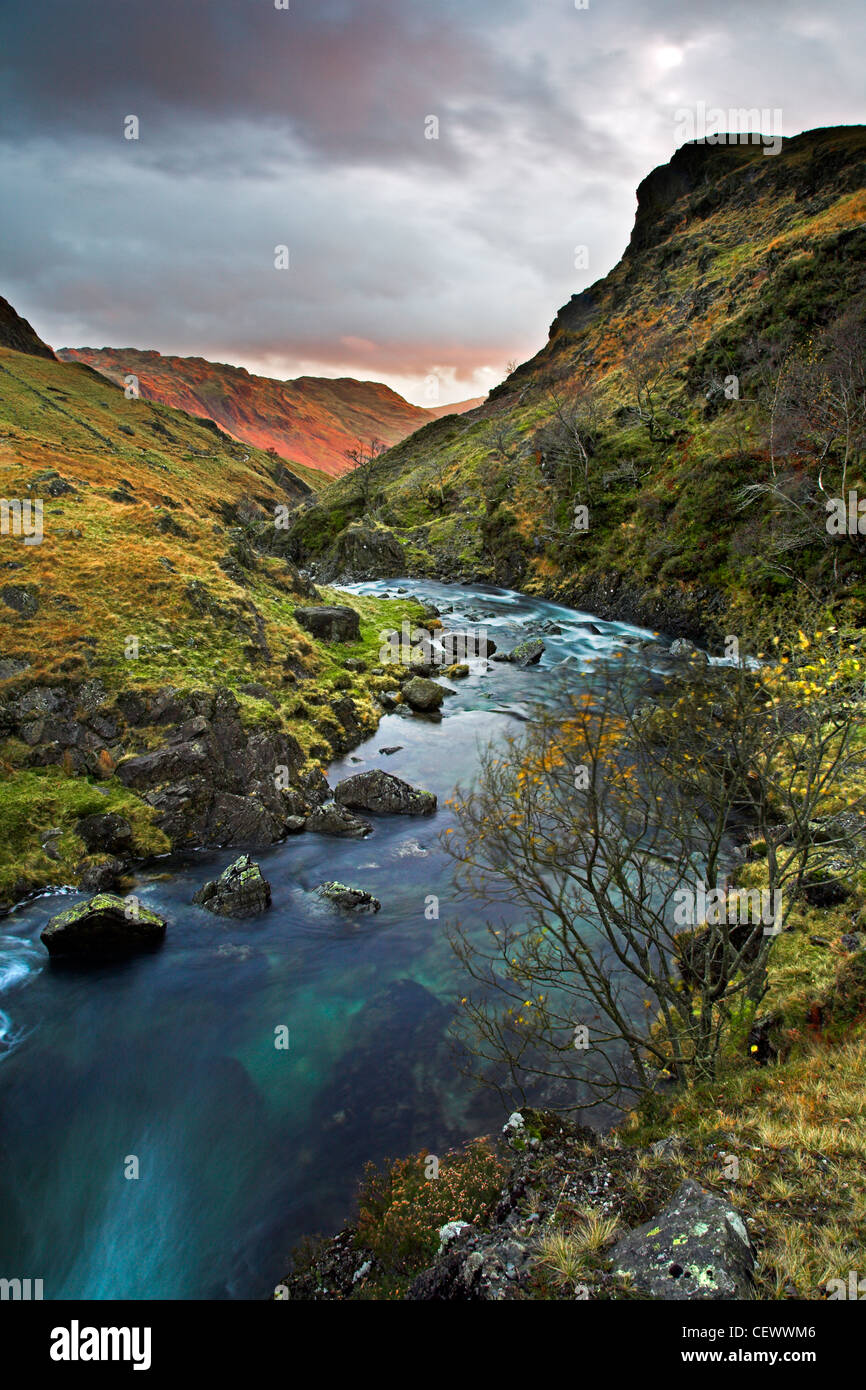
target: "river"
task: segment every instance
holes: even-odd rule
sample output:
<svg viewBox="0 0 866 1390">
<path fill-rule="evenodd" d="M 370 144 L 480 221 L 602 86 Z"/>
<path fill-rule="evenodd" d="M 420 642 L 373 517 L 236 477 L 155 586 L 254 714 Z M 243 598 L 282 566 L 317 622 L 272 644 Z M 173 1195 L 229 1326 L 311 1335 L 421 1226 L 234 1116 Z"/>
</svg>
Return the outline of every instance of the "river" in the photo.
<svg viewBox="0 0 866 1390">
<path fill-rule="evenodd" d="M 398 587 L 454 610 L 442 617 L 446 626 L 480 626 L 504 650 L 548 620 L 560 625 L 536 668 L 478 662 L 445 703 L 440 723 L 402 711 L 384 716 L 375 735 L 328 770 L 331 784 L 356 771 L 380 767 L 439 795 L 439 811 L 431 818 L 381 817 L 363 842 L 301 834 L 256 857 L 273 888 L 273 906 L 265 915 L 235 924 L 190 905 L 194 890 L 232 861 L 237 852 L 203 853 L 170 863 L 170 873 L 142 872 L 135 893 L 170 920 L 165 945 L 155 954 L 83 968 L 50 964 L 38 936 L 48 918 L 83 895 L 50 893 L 20 906 L 0 923 L 0 1277 L 43 1279 L 45 1298 L 265 1298 L 286 1269 L 288 1251 L 303 1234 L 336 1230 L 348 1215 L 364 1162 L 424 1149 L 438 1154 L 503 1122 L 501 1104 L 460 1075 L 447 1036 L 454 1005 L 466 983 L 444 935 L 448 921 L 472 919 L 472 905 L 455 898 L 452 863 L 438 842 L 452 820 L 444 803 L 458 783 L 471 784 L 481 747 L 516 730 L 560 663 L 569 681 L 584 684 L 638 629 L 488 586 L 448 586 L 429 581 L 393 580 L 349 586 L 348 592 L 393 593 Z M 345 916 L 322 903 L 313 890 L 333 878 L 371 891 L 383 904 L 377 916 Z M 438 895 L 440 920 L 425 919 L 425 897 Z M 274 1046 L 280 1028 L 288 1029 L 289 1048 Z"/>
</svg>

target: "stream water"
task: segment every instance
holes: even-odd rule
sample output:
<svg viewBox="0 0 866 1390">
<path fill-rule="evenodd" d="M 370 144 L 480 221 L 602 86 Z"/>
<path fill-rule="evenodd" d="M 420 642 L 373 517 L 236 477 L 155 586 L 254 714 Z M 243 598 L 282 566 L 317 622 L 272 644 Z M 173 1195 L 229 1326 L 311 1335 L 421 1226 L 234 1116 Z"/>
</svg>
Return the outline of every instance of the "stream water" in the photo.
<svg viewBox="0 0 866 1390">
<path fill-rule="evenodd" d="M 403 712 L 386 715 L 374 737 L 329 769 L 331 785 L 353 772 L 380 767 L 439 795 L 440 810 L 432 818 L 381 817 L 363 842 L 301 835 L 256 856 L 273 888 L 273 908 L 256 919 L 232 923 L 190 905 L 194 890 L 235 858 L 238 851 L 192 855 L 166 874 L 142 874 L 135 893 L 170 920 L 165 945 L 155 954 L 85 968 L 50 965 L 38 935 L 48 918 L 83 895 L 51 893 L 22 906 L 0 923 L 0 1277 L 42 1279 L 48 1298 L 251 1298 L 267 1296 L 286 1269 L 288 1249 L 304 1234 L 335 1231 L 347 1216 L 364 1162 L 426 1149 L 436 1154 L 503 1122 L 501 1104 L 460 1075 L 446 1035 L 456 1001 L 466 984 L 444 934 L 448 920 L 471 921 L 474 905 L 456 901 L 451 862 L 438 843 L 451 818 L 444 802 L 458 784 L 471 785 L 481 747 L 516 730 L 560 663 L 570 682 L 586 684 L 635 629 L 501 589 L 396 580 L 351 586 L 366 593 L 415 592 L 446 609 L 445 626 L 480 626 L 504 650 L 549 619 L 561 626 L 536 668 L 479 662 L 445 702 L 441 722 Z M 377 916 L 347 916 L 322 903 L 313 890 L 333 878 L 371 891 L 383 904 Z M 439 896 L 440 921 L 424 918 L 425 896 Z M 289 1049 L 275 1047 L 275 1029 L 289 1029 Z"/>
</svg>

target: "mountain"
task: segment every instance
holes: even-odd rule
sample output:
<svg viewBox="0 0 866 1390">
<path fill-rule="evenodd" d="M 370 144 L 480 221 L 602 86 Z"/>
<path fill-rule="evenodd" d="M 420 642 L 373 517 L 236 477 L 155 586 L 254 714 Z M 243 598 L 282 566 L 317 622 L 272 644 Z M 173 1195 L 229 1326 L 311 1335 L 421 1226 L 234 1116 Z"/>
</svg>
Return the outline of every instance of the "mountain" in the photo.
<svg viewBox="0 0 866 1390">
<path fill-rule="evenodd" d="M 19 315 L 4 297 L 0 297 L 0 347 L 9 348 L 25 354 L 51 358 L 55 356 L 51 348 L 40 339 L 28 321 Z"/>
<path fill-rule="evenodd" d="M 117 886 L 123 862 L 79 833 L 80 821 L 114 813 L 126 827 L 122 854 L 144 855 L 201 844 L 268 844 L 286 834 L 287 817 L 302 815 L 324 796 L 321 767 L 375 726 L 376 661 L 383 629 L 420 616 L 414 602 L 352 599 L 360 620 L 357 636 L 334 647 L 301 625 L 295 610 L 331 598 L 317 591 L 286 556 L 281 517 L 311 498 L 323 475 L 230 438 L 214 424 L 161 403 L 131 398 L 86 364 L 59 361 L 7 305 L 0 318 L 0 492 L 4 500 L 0 562 L 0 909 L 42 884 L 81 883 L 90 889 Z M 277 789 L 273 769 L 284 766 L 289 783 Z"/>
<path fill-rule="evenodd" d="M 81 347 L 60 349 L 58 355 L 62 360 L 84 362 L 120 385 L 130 373 L 138 378 L 140 394 L 146 399 L 157 400 L 197 416 L 210 418 L 233 437 L 263 449 L 273 449 L 282 457 L 335 476 L 352 469 L 346 451 L 375 439 L 391 446 L 424 424 L 444 414 L 458 413 L 479 404 L 477 399 L 431 410 L 414 406 L 384 384 L 347 378 L 302 377 L 285 381 L 254 375 L 239 367 L 211 362 L 202 358 L 164 356 L 152 350 Z"/>
<path fill-rule="evenodd" d="M 294 557 L 328 578 L 358 578 L 378 570 L 484 580 L 564 599 L 598 613 L 694 636 L 724 634 L 737 603 L 766 611 L 776 601 L 840 596 L 856 614 L 866 602 L 860 539 L 848 536 L 831 543 L 825 527 L 825 502 L 839 488 L 863 486 L 866 383 L 866 127 L 816 129 L 786 140 L 778 156 L 766 155 L 761 145 L 689 143 L 640 183 L 632 239 L 614 270 L 559 309 L 541 352 L 518 368 L 474 411 L 429 424 L 380 457 L 372 479 L 340 478 L 298 517 L 292 535 Z"/>
</svg>

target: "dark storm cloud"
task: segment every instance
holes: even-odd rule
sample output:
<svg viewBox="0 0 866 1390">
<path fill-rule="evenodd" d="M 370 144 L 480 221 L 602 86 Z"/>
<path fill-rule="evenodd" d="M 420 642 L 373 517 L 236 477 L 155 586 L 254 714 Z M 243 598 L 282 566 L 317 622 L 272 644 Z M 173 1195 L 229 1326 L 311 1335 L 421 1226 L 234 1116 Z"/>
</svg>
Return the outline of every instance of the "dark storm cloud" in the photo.
<svg viewBox="0 0 866 1390">
<path fill-rule="evenodd" d="M 4 283 L 0 288 L 53 343 L 139 345 L 233 361 L 281 375 L 314 370 L 384 377 L 419 399 L 421 381 L 436 371 L 451 399 L 485 389 L 510 359 L 538 348 L 558 305 L 615 263 L 629 235 L 637 181 L 674 152 L 676 109 L 702 101 L 727 108 L 780 107 L 785 131 L 861 120 L 863 5 L 843 0 L 809 3 L 593 0 L 584 12 L 566 0 L 297 0 L 285 12 L 268 0 L 151 0 L 144 4 L 42 0 L 7 19 L 0 59 L 0 186 L 4 207 Z M 141 118 L 141 140 L 124 141 L 121 122 L 130 113 Z M 285 242 L 291 249 L 291 270 L 274 270 L 274 246 Z M 590 247 L 589 271 L 574 269 L 577 244 Z M 439 140 L 424 139 L 428 115 L 439 120 Z"/>
</svg>

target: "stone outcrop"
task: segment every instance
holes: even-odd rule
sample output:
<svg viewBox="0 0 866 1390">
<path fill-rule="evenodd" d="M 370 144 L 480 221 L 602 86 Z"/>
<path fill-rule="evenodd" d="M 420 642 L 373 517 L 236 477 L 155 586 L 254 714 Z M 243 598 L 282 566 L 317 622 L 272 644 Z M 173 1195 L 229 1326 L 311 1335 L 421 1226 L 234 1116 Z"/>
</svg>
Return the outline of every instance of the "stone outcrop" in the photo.
<svg viewBox="0 0 866 1390">
<path fill-rule="evenodd" d="M 239 919 L 258 915 L 271 905 L 271 890 L 269 882 L 263 877 L 260 866 L 247 855 L 241 855 L 215 879 L 207 882 L 194 895 L 193 902 L 215 914 Z"/>
</svg>

